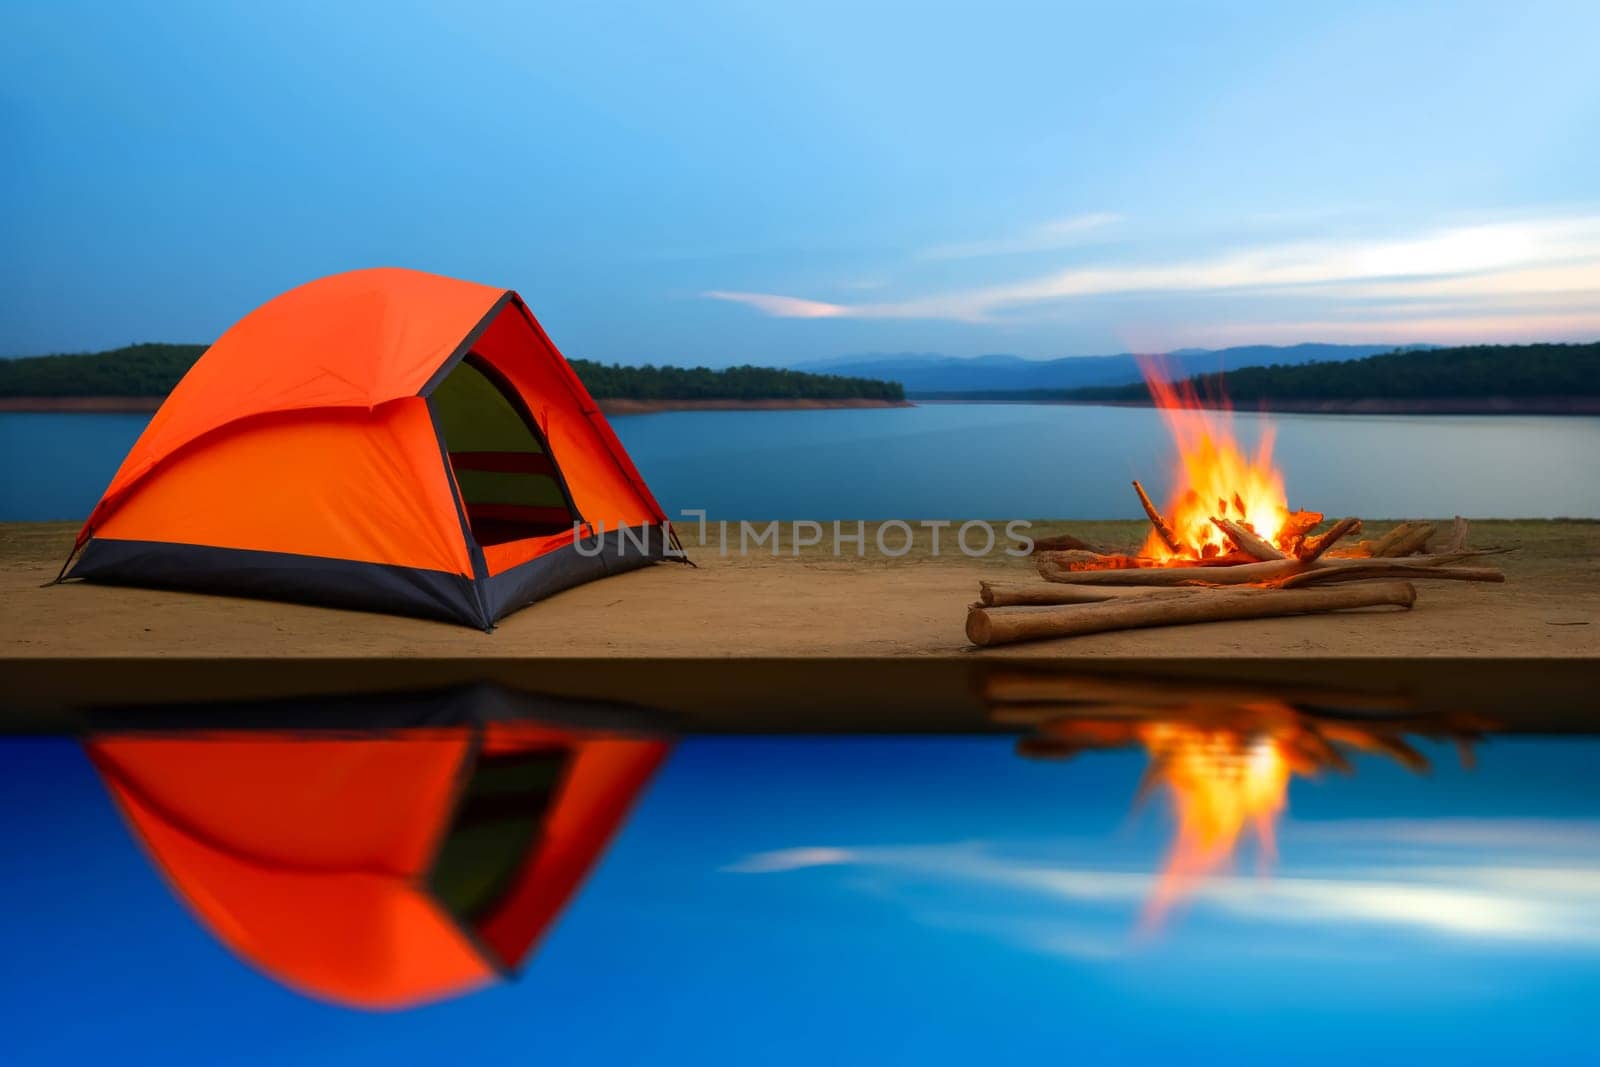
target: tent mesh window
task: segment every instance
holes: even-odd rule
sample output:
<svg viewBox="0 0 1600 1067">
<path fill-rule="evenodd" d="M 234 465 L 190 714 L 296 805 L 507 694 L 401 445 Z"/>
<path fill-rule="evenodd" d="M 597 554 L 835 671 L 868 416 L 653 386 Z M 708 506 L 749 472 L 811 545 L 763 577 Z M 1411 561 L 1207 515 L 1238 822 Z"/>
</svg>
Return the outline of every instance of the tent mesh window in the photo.
<svg viewBox="0 0 1600 1067">
<path fill-rule="evenodd" d="M 490 919 L 536 851 L 547 812 L 559 790 L 571 758 L 565 749 L 555 749 L 483 757 L 476 765 L 433 866 L 430 882 L 435 896 L 460 922 L 479 930 Z"/>
<path fill-rule="evenodd" d="M 486 361 L 470 354 L 436 387 L 430 399 L 444 437 L 454 475 L 459 486 L 473 536 L 480 545 L 491 545 L 572 530 L 575 516 L 557 468 L 532 415 Z"/>
</svg>

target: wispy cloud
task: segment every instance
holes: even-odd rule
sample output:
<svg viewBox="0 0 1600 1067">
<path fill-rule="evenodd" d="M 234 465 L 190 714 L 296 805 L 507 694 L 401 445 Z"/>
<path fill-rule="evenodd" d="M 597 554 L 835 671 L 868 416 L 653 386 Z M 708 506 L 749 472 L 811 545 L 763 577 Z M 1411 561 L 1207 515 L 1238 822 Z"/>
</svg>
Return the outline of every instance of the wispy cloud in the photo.
<svg viewBox="0 0 1600 1067">
<path fill-rule="evenodd" d="M 929 260 L 952 260 L 1023 254 L 1063 248 L 1082 242 L 1085 235 L 1122 221 L 1122 216 L 1111 213 L 1089 213 L 1052 221 L 1015 236 L 980 241 L 962 242 L 933 246 L 920 253 L 919 258 Z"/>
<path fill-rule="evenodd" d="M 1582 333 L 1600 321 L 1600 214 L 1440 228 L 1400 238 L 1280 242 L 1221 251 L 1208 256 L 1127 263 L 1090 263 L 1015 282 L 947 291 L 891 302 L 829 303 L 773 294 L 714 292 L 706 296 L 739 301 L 778 317 L 945 320 L 987 322 L 1046 313 L 1074 300 L 1130 294 L 1250 293 L 1262 299 L 1256 318 L 1276 300 L 1293 303 L 1300 315 L 1239 327 L 1262 340 L 1271 329 L 1303 338 L 1310 330 L 1331 338 L 1360 334 L 1389 338 L 1490 336 L 1558 328 Z M 1304 317 L 1307 304 L 1325 309 L 1322 315 Z M 1428 311 L 1400 306 L 1425 300 Z"/>
<path fill-rule="evenodd" d="M 1256 925 L 1319 925 L 1350 929 L 1366 927 L 1481 942 L 1537 944 L 1588 952 L 1600 949 L 1600 838 L 1594 823 L 1530 820 L 1403 820 L 1389 826 L 1380 820 L 1309 828 L 1309 838 L 1365 846 L 1361 864 L 1347 863 L 1266 877 L 1214 877 L 1195 891 L 1191 906 Z M 1126 912 L 1130 919 L 1155 887 L 1155 876 L 1148 872 L 1005 856 L 978 841 L 952 844 L 861 848 L 808 847 L 753 854 L 724 869 L 731 872 L 769 875 L 823 867 L 871 870 L 911 884 L 964 884 L 1009 894 L 998 899 L 971 897 L 981 911 L 1021 919 L 1030 908 L 1024 898 Z M 1131 947 L 1131 942 L 1055 938 L 1046 925 L 1035 950 L 1056 954 L 1104 955 L 1110 946 Z M 1419 843 L 1434 848 L 1429 866 L 1411 863 Z M 993 932 L 1014 941 L 1015 924 Z"/>
<path fill-rule="evenodd" d="M 829 318 L 850 315 L 852 310 L 846 306 L 787 296 L 747 292 L 714 290 L 702 294 L 709 298 L 745 304 L 774 317 L 793 318 Z"/>
</svg>

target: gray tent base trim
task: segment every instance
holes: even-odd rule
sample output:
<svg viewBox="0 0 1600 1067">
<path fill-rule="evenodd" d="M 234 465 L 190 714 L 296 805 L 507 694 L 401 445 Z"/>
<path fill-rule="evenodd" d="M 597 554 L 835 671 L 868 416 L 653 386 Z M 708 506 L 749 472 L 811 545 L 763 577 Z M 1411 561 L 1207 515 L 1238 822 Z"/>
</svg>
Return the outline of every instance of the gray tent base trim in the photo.
<svg viewBox="0 0 1600 1067">
<path fill-rule="evenodd" d="M 659 528 L 646 526 L 614 531 L 554 551 L 484 580 L 482 603 L 471 577 L 446 572 L 305 555 L 171 543 L 92 538 L 66 577 L 71 580 L 273 600 L 420 617 L 488 629 L 511 612 L 585 582 L 637 568 L 667 558 L 666 545 Z"/>
</svg>

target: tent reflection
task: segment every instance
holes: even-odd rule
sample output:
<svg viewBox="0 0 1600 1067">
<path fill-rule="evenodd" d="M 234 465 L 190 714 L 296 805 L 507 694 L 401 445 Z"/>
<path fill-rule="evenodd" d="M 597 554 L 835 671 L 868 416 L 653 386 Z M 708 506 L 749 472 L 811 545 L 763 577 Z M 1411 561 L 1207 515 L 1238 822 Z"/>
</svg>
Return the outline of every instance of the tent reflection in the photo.
<svg viewBox="0 0 1600 1067">
<path fill-rule="evenodd" d="M 239 955 L 289 987 L 342 1005 L 390 1010 L 457 995 L 517 972 L 601 854 L 671 746 L 660 738 L 518 721 L 495 721 L 335 735 L 273 730 L 93 734 L 84 744 L 129 825 L 177 893 L 206 927 Z"/>
</svg>

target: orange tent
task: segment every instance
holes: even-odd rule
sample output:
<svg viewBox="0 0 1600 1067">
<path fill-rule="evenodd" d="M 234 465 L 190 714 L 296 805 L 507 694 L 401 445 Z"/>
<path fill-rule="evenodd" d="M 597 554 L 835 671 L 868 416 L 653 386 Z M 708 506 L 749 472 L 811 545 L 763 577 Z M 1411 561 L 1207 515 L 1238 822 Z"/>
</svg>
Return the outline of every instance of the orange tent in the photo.
<svg viewBox="0 0 1600 1067">
<path fill-rule="evenodd" d="M 227 733 L 196 737 L 99 736 L 85 746 L 122 813 L 178 894 L 220 941 L 280 982 L 307 994 L 356 1008 L 393 1009 L 460 994 L 515 973 L 585 876 L 668 751 L 668 743 L 517 723 L 415 729 L 362 738 L 317 739 L 278 733 Z"/>
<path fill-rule="evenodd" d="M 156 412 L 77 537 L 81 557 L 68 578 L 295 600 L 448 619 L 486 628 L 512 610 L 576 584 L 675 554 L 663 534 L 665 515 L 584 386 L 515 292 L 409 270 L 385 268 L 329 276 L 282 294 L 244 317 L 205 353 Z"/>
</svg>

